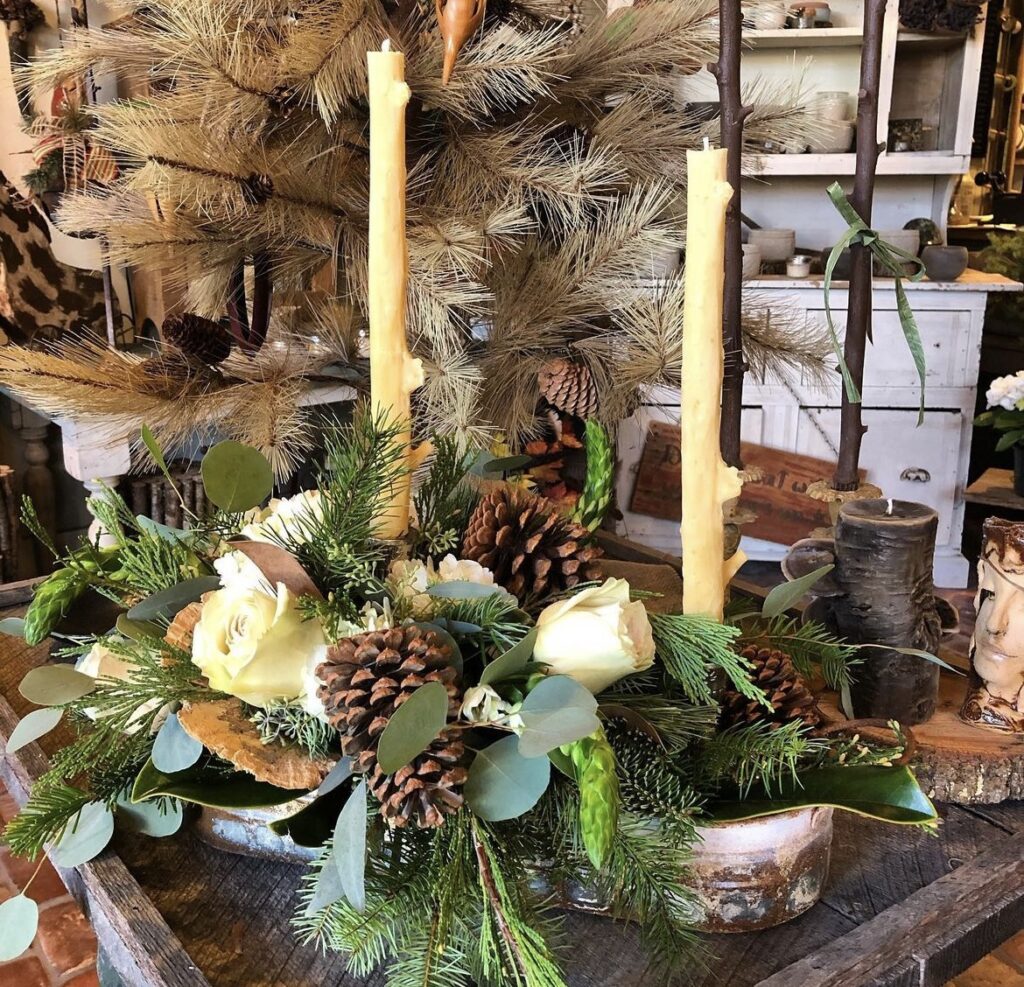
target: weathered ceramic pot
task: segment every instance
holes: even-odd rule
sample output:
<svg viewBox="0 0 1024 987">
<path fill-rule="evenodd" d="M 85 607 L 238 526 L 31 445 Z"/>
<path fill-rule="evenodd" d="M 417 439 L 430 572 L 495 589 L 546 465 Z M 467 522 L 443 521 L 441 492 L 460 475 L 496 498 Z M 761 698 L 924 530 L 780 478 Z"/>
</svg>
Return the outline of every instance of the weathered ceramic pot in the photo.
<svg viewBox="0 0 1024 987">
<path fill-rule="evenodd" d="M 773 927 L 795 918 L 819 901 L 828 872 L 833 830 L 833 810 L 829 807 L 810 807 L 754 819 L 710 824 L 697 829 L 702 841 L 695 846 L 686 881 L 696 903 L 693 927 L 706 932 L 742 933 Z"/>
<path fill-rule="evenodd" d="M 200 840 L 219 850 L 243 855 L 294 863 L 308 863 L 317 856 L 318 850 L 297 845 L 290 837 L 277 835 L 270 827 L 271 823 L 295 814 L 311 801 L 312 795 L 307 795 L 278 806 L 252 809 L 229 809 L 201 807 L 193 829 Z"/>
</svg>

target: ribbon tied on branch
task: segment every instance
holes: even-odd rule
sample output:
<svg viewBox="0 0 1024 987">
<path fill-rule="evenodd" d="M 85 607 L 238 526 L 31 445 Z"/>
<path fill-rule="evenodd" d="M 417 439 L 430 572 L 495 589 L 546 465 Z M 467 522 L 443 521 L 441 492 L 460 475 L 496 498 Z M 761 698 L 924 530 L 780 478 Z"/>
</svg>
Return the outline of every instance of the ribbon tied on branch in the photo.
<svg viewBox="0 0 1024 987">
<path fill-rule="evenodd" d="M 862 245 L 871 252 L 873 262 L 884 272 L 893 277 L 900 324 L 918 374 L 920 385 L 918 425 L 923 421 L 926 366 L 922 340 L 902 282 L 904 278 L 917 282 L 924 278 L 924 266 L 920 258 L 883 240 L 876 231 L 868 227 L 849 201 L 839 182 L 834 182 L 826 189 L 830 199 L 849 227 L 832 249 L 827 261 L 824 274 L 824 300 L 827 323 L 844 382 L 847 399 L 855 403 L 860 402 L 861 396 L 847 366 L 833 321 L 829 298 L 833 271 L 844 249 L 854 245 Z M 914 272 L 907 276 L 904 265 L 914 266 Z"/>
</svg>

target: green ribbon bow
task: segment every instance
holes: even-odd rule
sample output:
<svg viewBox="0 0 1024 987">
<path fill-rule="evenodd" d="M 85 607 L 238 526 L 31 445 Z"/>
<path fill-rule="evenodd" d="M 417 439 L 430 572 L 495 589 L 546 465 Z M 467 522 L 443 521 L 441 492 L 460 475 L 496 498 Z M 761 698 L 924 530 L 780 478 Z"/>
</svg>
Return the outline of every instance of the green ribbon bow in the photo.
<svg viewBox="0 0 1024 987">
<path fill-rule="evenodd" d="M 848 224 L 848 228 L 832 249 L 825 267 L 824 280 L 824 299 L 827 322 L 845 386 L 847 398 L 852 402 L 860 402 L 861 398 L 844 359 L 832 317 L 829 296 L 833 271 L 843 250 L 856 243 L 868 248 L 881 268 L 894 278 L 898 313 L 903 333 L 915 364 L 920 382 L 919 426 L 924 418 L 925 358 L 921 337 L 902 282 L 906 276 L 902 264 L 912 264 L 916 271 L 908 277 L 912 282 L 920 281 L 924 275 L 924 266 L 920 258 L 882 240 L 877 231 L 870 229 L 852 206 L 839 183 L 834 181 L 827 189 L 829 197 L 839 213 Z"/>
</svg>

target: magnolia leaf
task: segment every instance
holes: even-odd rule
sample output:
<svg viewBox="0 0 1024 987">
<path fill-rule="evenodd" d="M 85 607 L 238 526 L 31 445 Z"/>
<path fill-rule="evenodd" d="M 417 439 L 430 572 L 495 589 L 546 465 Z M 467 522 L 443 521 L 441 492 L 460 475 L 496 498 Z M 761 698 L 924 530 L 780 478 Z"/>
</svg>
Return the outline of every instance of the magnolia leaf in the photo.
<svg viewBox="0 0 1024 987">
<path fill-rule="evenodd" d="M 488 473 L 503 472 L 516 470 L 529 465 L 534 461 L 533 456 L 522 454 L 512 456 L 490 459 L 482 468 L 484 472 Z"/>
<path fill-rule="evenodd" d="M 118 616 L 115 626 L 116 631 L 130 640 L 141 641 L 150 638 L 162 639 L 165 633 L 163 628 L 155 622 L 140 620 L 134 620 L 128 617 L 126 612 Z"/>
<path fill-rule="evenodd" d="M 521 705 L 520 715 L 524 727 L 519 737 L 519 753 L 527 759 L 547 754 L 551 750 L 588 736 L 601 726 L 596 714 L 597 701 L 590 691 L 568 676 L 557 675 L 544 678 L 530 692 Z"/>
<path fill-rule="evenodd" d="M 6 754 L 12 754 L 51 731 L 57 726 L 63 715 L 63 710 L 55 707 L 34 710 L 23 717 L 12 732 L 6 747 Z"/>
<path fill-rule="evenodd" d="M 533 808 L 547 789 L 550 780 L 551 762 L 548 757 L 525 758 L 518 752 L 519 738 L 513 735 L 503 738 L 478 753 L 470 768 L 464 791 L 465 800 L 475 814 L 488 821 L 500 821 L 518 817 Z"/>
<path fill-rule="evenodd" d="M 280 583 L 286 586 L 295 597 L 311 596 L 317 599 L 323 599 L 323 595 L 309 574 L 294 555 L 278 545 L 244 540 L 230 542 L 231 548 L 244 554 L 256 565 L 272 587 Z"/>
<path fill-rule="evenodd" d="M 767 619 L 773 618 L 785 612 L 793 606 L 822 578 L 835 568 L 833 564 L 827 564 L 790 582 L 784 583 L 773 588 L 766 597 L 762 609 L 762 616 Z"/>
<path fill-rule="evenodd" d="M 186 580 L 154 594 L 135 605 L 126 613 L 129 619 L 139 621 L 161 618 L 170 619 L 190 603 L 198 601 L 204 593 L 214 591 L 220 587 L 220 579 L 215 574 Z"/>
<path fill-rule="evenodd" d="M 377 754 L 378 765 L 385 774 L 392 774 L 406 765 L 429 746 L 445 728 L 449 704 L 448 691 L 443 683 L 435 681 L 423 685 L 395 710 L 379 739 Z"/>
<path fill-rule="evenodd" d="M 116 818 L 127 822 L 131 829 L 143 835 L 155 838 L 170 837 L 180 829 L 184 818 L 183 803 L 177 799 L 164 799 L 137 803 L 133 803 L 128 796 L 123 796 L 117 800 Z"/>
<path fill-rule="evenodd" d="M 233 440 L 225 440 L 214 445 L 202 459 L 201 474 L 207 499 L 216 506 L 228 512 L 237 513 L 259 506 L 272 492 L 274 480 L 273 471 L 268 461 L 258 450 Z"/>
<path fill-rule="evenodd" d="M 718 821 L 755 818 L 810 806 L 829 806 L 890 823 L 914 825 L 931 824 L 938 818 L 935 808 L 918 784 L 912 772 L 906 767 L 884 767 L 871 765 L 825 767 L 801 772 L 796 780 L 789 776 L 770 796 L 757 785 L 740 801 L 712 802 L 705 810 Z"/>
<path fill-rule="evenodd" d="M 427 589 L 427 594 L 434 597 L 450 599 L 460 599 L 485 598 L 501 591 L 501 587 L 493 584 L 485 584 L 477 583 L 466 580 L 453 580 L 434 584 Z"/>
<path fill-rule="evenodd" d="M 480 684 L 489 684 L 513 677 L 523 671 L 532 657 L 538 631 L 535 626 L 526 635 L 523 639 L 514 646 L 485 667 L 480 678 Z"/>
<path fill-rule="evenodd" d="M 310 848 L 320 848 L 331 838 L 338 816 L 348 797 L 347 791 L 340 784 L 328 792 L 317 796 L 314 800 L 290 816 L 270 822 L 268 827 L 278 835 L 290 837 L 293 842 L 299 846 Z"/>
<path fill-rule="evenodd" d="M 96 689 L 96 680 L 90 676 L 77 671 L 69 665 L 48 665 L 31 669 L 20 682 L 19 690 L 24 697 L 34 704 L 42 706 L 53 706 L 62 705 L 83 697 Z"/>
<path fill-rule="evenodd" d="M 305 916 L 311 916 L 346 896 L 335 855 L 332 850 L 323 861 L 313 894 L 305 909 Z"/>
<path fill-rule="evenodd" d="M 10 617 L 0 620 L 0 633 L 12 636 L 24 638 L 25 630 L 25 622 L 23 618 L 15 617 Z"/>
<path fill-rule="evenodd" d="M 110 808 L 103 802 L 90 802 L 84 806 L 68 824 L 59 840 L 51 849 L 51 858 L 58 867 L 67 868 L 77 867 L 99 855 L 109 843 L 114 831 L 114 817 Z"/>
<path fill-rule="evenodd" d="M 190 541 L 194 533 L 188 530 L 177 528 L 155 521 L 141 514 L 136 516 L 136 521 L 141 531 L 153 536 L 172 543 Z"/>
<path fill-rule="evenodd" d="M 363 778 L 352 792 L 339 815 L 333 836 L 332 855 L 344 896 L 357 912 L 364 912 L 366 905 L 365 877 L 367 813 L 367 782 Z"/>
<path fill-rule="evenodd" d="M 159 772 L 169 774 L 184 771 L 194 765 L 203 753 L 203 744 L 185 732 L 180 723 L 177 713 L 173 713 L 166 718 L 155 738 L 151 754 L 152 762 Z"/>
<path fill-rule="evenodd" d="M 155 464 L 165 477 L 170 480 L 170 473 L 160 446 L 148 425 L 143 424 L 141 428 L 141 437 L 144 444 Z"/>
<path fill-rule="evenodd" d="M 283 789 L 257 780 L 247 773 L 239 772 L 227 775 L 213 770 L 191 770 L 170 775 L 159 771 L 150 759 L 139 772 L 131 791 L 131 802 L 136 803 L 162 796 L 172 796 L 195 804 L 217 808 L 260 808 L 280 805 L 293 800 L 301 793 L 294 790 Z"/>
<path fill-rule="evenodd" d="M 6 962 L 14 959 L 30 948 L 37 932 L 39 911 L 37 903 L 22 893 L 0 903 L 0 962 Z"/>
</svg>

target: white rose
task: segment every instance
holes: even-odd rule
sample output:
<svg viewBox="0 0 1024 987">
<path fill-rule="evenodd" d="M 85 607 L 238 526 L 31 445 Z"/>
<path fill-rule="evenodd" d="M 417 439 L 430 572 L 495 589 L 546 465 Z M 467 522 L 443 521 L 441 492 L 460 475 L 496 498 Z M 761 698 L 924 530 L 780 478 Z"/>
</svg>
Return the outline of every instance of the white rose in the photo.
<svg viewBox="0 0 1024 987">
<path fill-rule="evenodd" d="M 137 666 L 98 641 L 89 652 L 79 657 L 75 665 L 76 670 L 91 677 L 125 681 L 133 679 Z M 140 705 L 131 716 L 126 733 L 136 733 L 142 725 L 138 721 L 145 719 L 152 711 L 159 710 L 151 727 L 153 733 L 160 729 L 171 708 L 169 704 L 160 709 L 161 705 L 160 700 L 155 698 Z M 91 719 L 96 720 L 96 709 L 90 707 L 82 711 Z"/>
<path fill-rule="evenodd" d="M 241 534 L 253 541 L 279 544 L 282 540 L 293 544 L 302 544 L 310 540 L 309 523 L 322 521 L 324 516 L 323 498 L 319 490 L 308 490 L 289 498 L 275 498 L 241 530 Z"/>
<path fill-rule="evenodd" d="M 192 661 L 206 676 L 212 688 L 237 697 L 252 705 L 262 706 L 274 701 L 299 701 L 310 713 L 323 716 L 323 709 L 315 693 L 315 669 L 326 658 L 327 644 L 321 625 L 316 621 L 303 619 L 292 593 L 280 582 L 274 594 L 236 586 L 205 595 L 201 616 L 193 632 Z"/>
<path fill-rule="evenodd" d="M 241 591 L 259 590 L 270 596 L 274 596 L 274 589 L 258 566 L 245 553 L 233 551 L 213 561 L 213 566 L 220 578 L 223 588 Z"/>
<path fill-rule="evenodd" d="M 437 569 L 438 581 L 442 582 L 463 581 L 483 585 L 494 585 L 494 577 L 491 571 L 474 560 L 458 559 L 452 554 L 448 554 L 440 562 Z"/>
<path fill-rule="evenodd" d="M 624 676 L 649 668 L 653 664 L 655 648 L 651 626 L 642 602 L 629 602 L 629 584 L 623 579 L 609 578 L 602 586 L 584 589 L 574 596 L 544 608 L 538 619 L 534 658 L 550 666 L 550 673 L 568 675 L 596 694 Z"/>
</svg>

